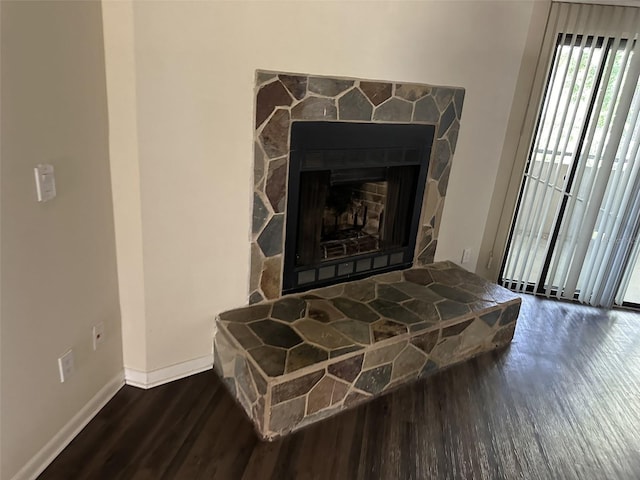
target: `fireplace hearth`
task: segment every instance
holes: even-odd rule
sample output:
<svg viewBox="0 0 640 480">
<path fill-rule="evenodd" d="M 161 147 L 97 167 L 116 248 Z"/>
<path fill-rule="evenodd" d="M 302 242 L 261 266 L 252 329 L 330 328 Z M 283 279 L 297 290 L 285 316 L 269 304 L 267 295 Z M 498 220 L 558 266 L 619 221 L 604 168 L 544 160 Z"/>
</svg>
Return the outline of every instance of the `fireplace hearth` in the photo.
<svg viewBox="0 0 640 480">
<path fill-rule="evenodd" d="M 339 122 L 294 122 L 291 129 L 291 142 L 283 280 L 283 293 L 291 293 L 403 268 L 412 266 L 421 207 L 435 127 L 431 125 L 355 123 Z"/>
</svg>

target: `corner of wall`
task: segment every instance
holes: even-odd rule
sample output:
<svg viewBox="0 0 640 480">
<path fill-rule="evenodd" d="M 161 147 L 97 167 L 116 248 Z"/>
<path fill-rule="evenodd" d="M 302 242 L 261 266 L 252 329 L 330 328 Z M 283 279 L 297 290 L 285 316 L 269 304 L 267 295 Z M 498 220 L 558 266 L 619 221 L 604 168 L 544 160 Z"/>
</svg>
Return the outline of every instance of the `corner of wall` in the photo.
<svg viewBox="0 0 640 480">
<path fill-rule="evenodd" d="M 491 281 L 497 281 L 505 250 L 511 219 L 515 207 L 524 165 L 522 159 L 518 159 L 516 154 L 520 143 L 523 138 L 523 126 L 530 103 L 537 67 L 540 60 L 546 25 L 551 5 L 551 0 L 533 2 L 533 9 L 517 81 L 506 131 L 498 170 L 478 257 L 476 273 Z"/>
</svg>

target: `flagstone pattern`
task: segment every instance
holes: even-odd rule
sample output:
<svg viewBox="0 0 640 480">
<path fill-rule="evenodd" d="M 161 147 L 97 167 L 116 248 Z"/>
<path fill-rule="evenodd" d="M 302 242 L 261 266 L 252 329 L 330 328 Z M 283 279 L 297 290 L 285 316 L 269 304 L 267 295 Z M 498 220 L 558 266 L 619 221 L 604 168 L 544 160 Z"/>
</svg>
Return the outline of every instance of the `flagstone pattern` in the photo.
<svg viewBox="0 0 640 480">
<path fill-rule="evenodd" d="M 275 299 L 281 296 L 287 187 L 287 177 L 289 157 L 290 128 L 293 121 L 347 121 L 377 123 L 431 124 L 436 126 L 436 137 L 432 150 L 418 234 L 414 265 L 425 265 L 433 263 L 453 154 L 456 148 L 465 90 L 461 88 L 343 78 L 256 71 L 256 101 L 254 163 L 254 191 L 252 221 L 250 303 L 256 303 L 265 299 Z"/>
<path fill-rule="evenodd" d="M 421 378 L 482 353 L 508 344 L 514 335 L 521 299 L 515 294 L 449 262 L 439 262 L 422 267 L 382 274 L 365 279 L 309 291 L 225 312 L 218 316 L 216 326 L 214 368 L 247 414 L 262 438 L 271 440 L 381 395 L 395 388 Z"/>
</svg>

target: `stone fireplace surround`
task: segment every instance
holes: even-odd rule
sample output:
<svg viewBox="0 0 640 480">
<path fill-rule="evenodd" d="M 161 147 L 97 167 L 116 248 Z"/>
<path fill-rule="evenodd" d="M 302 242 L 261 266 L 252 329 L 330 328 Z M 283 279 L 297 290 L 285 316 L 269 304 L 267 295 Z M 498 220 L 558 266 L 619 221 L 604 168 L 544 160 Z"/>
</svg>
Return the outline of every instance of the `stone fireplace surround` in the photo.
<svg viewBox="0 0 640 480">
<path fill-rule="evenodd" d="M 452 159 L 457 141 L 465 89 L 451 87 L 272 72 L 256 71 L 256 97 L 254 179 L 249 303 L 280 298 L 282 292 L 282 280 L 290 132 L 292 121 L 344 121 L 383 123 L 431 124 L 436 126 L 436 136 L 432 150 L 418 233 L 414 263 L 418 265 L 433 263 Z"/>
</svg>

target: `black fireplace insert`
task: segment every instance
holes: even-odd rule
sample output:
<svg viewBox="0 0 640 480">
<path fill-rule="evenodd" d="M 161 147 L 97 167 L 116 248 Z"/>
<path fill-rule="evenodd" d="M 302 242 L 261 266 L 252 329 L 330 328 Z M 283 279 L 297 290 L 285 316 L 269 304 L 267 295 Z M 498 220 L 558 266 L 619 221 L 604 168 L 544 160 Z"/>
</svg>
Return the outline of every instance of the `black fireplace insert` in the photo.
<svg viewBox="0 0 640 480">
<path fill-rule="evenodd" d="M 291 132 L 291 140 L 283 280 L 283 294 L 292 293 L 394 270 L 407 268 L 412 265 L 421 207 L 426 181 L 429 160 L 435 129 L 434 125 L 327 122 L 293 122 Z"/>
</svg>

